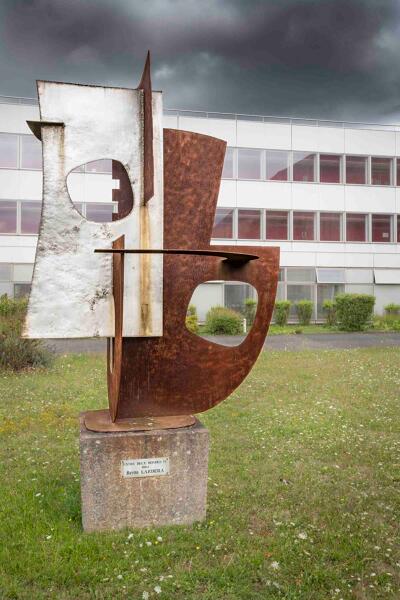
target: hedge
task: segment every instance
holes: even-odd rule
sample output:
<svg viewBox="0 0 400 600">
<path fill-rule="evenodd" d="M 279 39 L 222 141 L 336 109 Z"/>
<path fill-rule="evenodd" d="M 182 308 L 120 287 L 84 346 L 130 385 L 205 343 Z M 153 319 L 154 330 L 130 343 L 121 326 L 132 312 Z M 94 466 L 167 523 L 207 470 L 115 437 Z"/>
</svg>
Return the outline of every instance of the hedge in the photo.
<svg viewBox="0 0 400 600">
<path fill-rule="evenodd" d="M 221 306 L 217 306 L 212 308 L 207 312 L 204 330 L 207 333 L 213 335 L 235 335 L 243 333 L 243 319 L 240 314 L 230 309 Z"/>
<path fill-rule="evenodd" d="M 291 306 L 291 302 L 287 300 L 275 301 L 274 314 L 274 319 L 276 324 L 280 326 L 285 326 L 287 323 Z"/>
<path fill-rule="evenodd" d="M 341 329 L 348 331 L 362 331 L 372 320 L 375 301 L 375 296 L 364 294 L 338 294 L 335 299 L 338 323 Z"/>
<path fill-rule="evenodd" d="M 309 300 L 301 300 L 295 303 L 295 307 L 299 322 L 302 325 L 309 325 L 311 320 L 313 309 L 313 302 Z"/>
</svg>

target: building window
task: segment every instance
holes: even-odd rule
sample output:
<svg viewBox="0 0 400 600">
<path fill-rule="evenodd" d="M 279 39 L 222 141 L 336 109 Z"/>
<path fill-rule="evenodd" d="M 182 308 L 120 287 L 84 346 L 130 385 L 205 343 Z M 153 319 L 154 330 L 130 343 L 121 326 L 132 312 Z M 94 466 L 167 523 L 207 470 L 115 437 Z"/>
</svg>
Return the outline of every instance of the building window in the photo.
<svg viewBox="0 0 400 600">
<path fill-rule="evenodd" d="M 385 185 L 387 186 L 391 184 L 391 172 L 392 158 L 375 157 L 371 157 L 371 181 L 372 185 Z"/>
<path fill-rule="evenodd" d="M 244 312 L 243 311 L 244 305 L 245 300 L 249 298 L 256 299 L 256 294 L 255 290 L 251 285 L 242 283 L 225 283 L 224 288 L 224 303 L 225 307 L 232 309 L 240 313 Z"/>
<path fill-rule="evenodd" d="M 112 174 L 112 159 L 100 159 L 92 162 L 86 163 L 85 168 L 86 173 L 101 173 Z"/>
<path fill-rule="evenodd" d="M 314 233 L 315 227 L 315 214 L 311 212 L 307 212 L 293 211 L 293 240 L 300 240 L 311 241 L 315 239 Z"/>
<path fill-rule="evenodd" d="M 337 155 L 327 154 L 320 154 L 320 182 L 325 183 L 341 183 L 341 156 Z"/>
<path fill-rule="evenodd" d="M 39 231 L 40 220 L 41 214 L 41 202 L 32 202 L 22 201 L 21 204 L 21 234 L 32 234 L 36 235 Z"/>
<path fill-rule="evenodd" d="M 15 283 L 14 286 L 14 297 L 17 298 L 22 298 L 27 296 L 30 294 L 31 284 L 29 283 Z"/>
<path fill-rule="evenodd" d="M 287 284 L 287 300 L 291 301 L 290 311 L 289 315 L 292 319 L 297 317 L 296 308 L 296 303 L 302 300 L 310 300 L 314 302 L 314 285 L 299 285 Z"/>
<path fill-rule="evenodd" d="M 260 239 L 260 210 L 244 210 L 238 209 L 238 239 Z"/>
<path fill-rule="evenodd" d="M 212 237 L 217 238 L 227 238 L 231 239 L 233 236 L 233 217 L 234 211 L 231 209 L 217 208 L 215 216 Z"/>
<path fill-rule="evenodd" d="M 349 213 L 346 216 L 346 240 L 349 242 L 367 242 L 367 214 Z"/>
<path fill-rule="evenodd" d="M 105 203 L 86 203 L 86 217 L 89 221 L 100 222 L 112 222 L 113 205 Z"/>
<path fill-rule="evenodd" d="M 5 281 L 10 281 L 11 279 L 11 264 L 4 263 L 0 263 L 0 281 L 4 282 Z"/>
<path fill-rule="evenodd" d="M 398 157 L 396 160 L 396 185 L 399 186 L 400 186 L 400 160 Z"/>
<path fill-rule="evenodd" d="M 296 181 L 311 182 L 315 181 L 315 163 L 316 155 L 305 152 L 293 152 L 293 180 Z"/>
<path fill-rule="evenodd" d="M 272 151 L 268 150 L 266 153 L 266 180 L 284 181 L 288 181 L 289 177 L 288 171 L 289 161 L 289 153 L 286 151 Z"/>
<path fill-rule="evenodd" d="M 238 179 L 261 179 L 261 162 L 262 152 L 261 150 L 244 148 L 238 148 Z"/>
<path fill-rule="evenodd" d="M 367 163 L 367 158 L 362 156 L 346 156 L 346 183 L 351 184 L 366 184 L 366 175 L 367 171 L 366 167 Z"/>
<path fill-rule="evenodd" d="M 17 229 L 17 203 L 14 201 L 0 201 L 0 233 L 16 233 Z"/>
<path fill-rule="evenodd" d="M 341 233 L 342 229 L 342 215 L 339 213 L 327 212 L 325 213 L 320 213 L 320 241 L 328 242 L 333 241 L 341 241 L 342 237 Z"/>
<path fill-rule="evenodd" d="M 316 273 L 315 268 L 287 268 L 287 282 L 299 282 L 303 283 L 304 282 L 315 283 L 316 277 Z"/>
<path fill-rule="evenodd" d="M 400 215 L 397 215 L 397 242 L 400 243 Z"/>
<path fill-rule="evenodd" d="M 41 142 L 31 135 L 21 135 L 21 169 L 27 169 L 38 170 L 42 169 L 42 151 Z"/>
<path fill-rule="evenodd" d="M 235 178 L 234 177 L 234 148 L 228 147 L 227 146 L 226 150 L 223 168 L 222 174 L 222 178 L 229 179 Z"/>
<path fill-rule="evenodd" d="M 266 231 L 266 240 L 288 240 L 288 211 L 266 211 L 266 221 L 265 225 Z"/>
<path fill-rule="evenodd" d="M 0 133 L 0 168 L 9 168 L 13 169 L 18 168 L 18 136 L 14 134 Z"/>
<path fill-rule="evenodd" d="M 372 242 L 392 242 L 392 219 L 391 215 L 377 214 L 372 214 Z"/>
<path fill-rule="evenodd" d="M 83 203 L 73 202 L 73 204 L 77 211 L 83 216 L 84 216 L 84 207 Z"/>
<path fill-rule="evenodd" d="M 319 284 L 317 287 L 317 319 L 321 320 L 326 318 L 326 313 L 323 308 L 323 304 L 325 300 L 334 300 L 335 296 L 340 293 L 344 292 L 344 285 L 332 284 Z"/>
</svg>

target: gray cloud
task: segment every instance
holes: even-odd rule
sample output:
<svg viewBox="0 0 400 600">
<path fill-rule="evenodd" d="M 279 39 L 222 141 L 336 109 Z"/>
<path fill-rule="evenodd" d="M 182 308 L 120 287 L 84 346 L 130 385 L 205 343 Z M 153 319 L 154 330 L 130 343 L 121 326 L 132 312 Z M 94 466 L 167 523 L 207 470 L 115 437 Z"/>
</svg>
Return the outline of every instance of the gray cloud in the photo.
<svg viewBox="0 0 400 600">
<path fill-rule="evenodd" d="M 257 0 L 247 2 L 238 0 L 64 0 L 4 0 L 1 5 L 0 66 L 1 94 L 34 96 L 36 78 L 42 78 L 102 84 L 136 86 L 146 51 L 149 47 L 153 55 L 153 87 L 165 90 L 165 106 L 214 111 L 265 114 L 282 114 L 328 118 L 388 120 L 400 118 L 400 68 L 397 63 L 400 52 L 400 13 L 398 0 Z"/>
</svg>

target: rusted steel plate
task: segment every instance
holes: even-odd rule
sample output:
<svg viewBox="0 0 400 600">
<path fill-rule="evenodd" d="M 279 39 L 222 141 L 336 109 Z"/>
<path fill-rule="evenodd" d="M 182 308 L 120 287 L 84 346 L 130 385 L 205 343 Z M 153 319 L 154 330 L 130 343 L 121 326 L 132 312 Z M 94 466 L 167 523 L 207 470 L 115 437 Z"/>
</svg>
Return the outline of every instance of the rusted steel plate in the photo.
<svg viewBox="0 0 400 600">
<path fill-rule="evenodd" d="M 220 256 L 211 255 L 197 256 L 190 254 L 165 254 L 163 267 L 164 290 L 163 294 L 164 320 L 163 336 L 156 338 L 123 338 L 122 343 L 122 374 L 117 419 L 152 416 L 188 415 L 205 411 L 225 399 L 246 377 L 263 346 L 274 306 L 279 266 L 279 247 L 246 247 L 246 251 L 260 258 L 239 265 L 230 263 Z M 218 139 L 194 133 L 165 129 L 164 134 L 164 247 L 191 250 L 195 248 L 221 253 L 234 252 L 237 246 L 210 246 L 215 211 L 226 143 Z M 256 288 L 258 295 L 258 308 L 252 329 L 240 346 L 227 348 L 200 338 L 186 330 L 185 319 L 188 305 L 195 287 L 208 280 L 235 280 L 249 283 Z"/>
<path fill-rule="evenodd" d="M 124 272 L 124 254 L 117 253 L 113 255 L 113 288 L 114 306 L 115 336 L 112 338 L 107 338 L 107 372 L 108 392 L 110 415 L 112 422 L 116 420 L 120 388 L 122 363 L 122 343 L 123 321 Z M 113 242 L 113 248 L 120 251 L 124 246 L 124 235 Z"/>
<path fill-rule="evenodd" d="M 237 263 L 242 263 L 258 259 L 260 256 L 253 254 L 248 254 L 237 252 L 232 252 L 213 250 L 194 250 L 172 249 L 117 249 L 113 247 L 112 249 L 95 249 L 94 253 L 129 254 L 160 254 L 206 256 L 216 256 L 225 258 L 228 262 Z"/>
<path fill-rule="evenodd" d="M 196 421 L 194 417 L 190 415 L 151 417 L 145 417 L 130 419 L 121 419 L 115 422 L 111 422 L 109 410 L 99 410 L 97 411 L 89 411 L 84 414 L 84 420 L 86 428 L 93 431 L 102 432 L 116 432 L 139 431 L 166 429 L 172 429 L 192 426 Z"/>
</svg>

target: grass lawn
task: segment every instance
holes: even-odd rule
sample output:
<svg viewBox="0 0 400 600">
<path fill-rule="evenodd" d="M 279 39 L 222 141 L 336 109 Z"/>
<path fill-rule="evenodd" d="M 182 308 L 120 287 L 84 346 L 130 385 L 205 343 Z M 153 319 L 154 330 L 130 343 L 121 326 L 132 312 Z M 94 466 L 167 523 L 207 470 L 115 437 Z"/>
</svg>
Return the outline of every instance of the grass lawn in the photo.
<svg viewBox="0 0 400 600">
<path fill-rule="evenodd" d="M 105 534 L 85 534 L 81 531 L 78 450 L 78 411 L 106 406 L 105 359 L 99 356 L 72 355 L 60 358 L 48 373 L 0 374 L 0 596 L 1 600 L 158 598 L 185 600 L 260 600 L 282 598 L 293 600 L 385 599 L 400 598 L 399 505 L 400 475 L 399 397 L 400 381 L 400 348 L 376 348 L 372 349 L 289 353 L 281 352 L 263 353 L 251 375 L 228 400 L 201 418 L 211 431 L 212 444 L 209 474 L 208 516 L 205 522 L 189 527 L 174 527 Z"/>
</svg>

